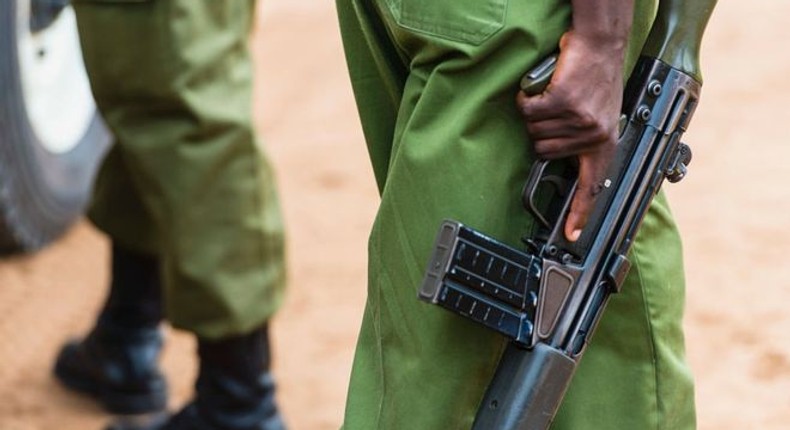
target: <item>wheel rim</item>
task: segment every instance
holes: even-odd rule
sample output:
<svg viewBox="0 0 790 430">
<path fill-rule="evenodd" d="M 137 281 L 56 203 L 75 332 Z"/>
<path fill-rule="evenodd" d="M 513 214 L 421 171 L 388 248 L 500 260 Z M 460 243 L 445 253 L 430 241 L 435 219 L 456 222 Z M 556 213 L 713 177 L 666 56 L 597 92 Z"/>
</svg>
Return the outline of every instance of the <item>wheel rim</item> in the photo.
<svg viewBox="0 0 790 430">
<path fill-rule="evenodd" d="M 69 152 L 77 146 L 88 130 L 96 110 L 92 97 L 81 54 L 75 13 L 71 7 L 65 7 L 47 28 L 31 33 L 31 0 L 17 0 L 17 40 L 21 86 L 25 106 L 30 124 L 36 136 L 46 150 L 57 154 Z"/>
</svg>

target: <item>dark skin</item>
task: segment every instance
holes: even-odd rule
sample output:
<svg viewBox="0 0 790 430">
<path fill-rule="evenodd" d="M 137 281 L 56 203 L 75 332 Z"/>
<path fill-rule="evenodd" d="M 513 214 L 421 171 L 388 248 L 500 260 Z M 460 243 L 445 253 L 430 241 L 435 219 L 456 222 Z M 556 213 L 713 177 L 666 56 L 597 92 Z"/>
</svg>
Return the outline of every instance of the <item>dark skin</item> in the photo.
<svg viewBox="0 0 790 430">
<path fill-rule="evenodd" d="M 623 73 L 625 53 L 632 22 L 634 5 L 633 0 L 572 0 L 573 17 L 571 28 L 561 37 L 557 66 L 550 83 L 542 94 L 530 97 L 519 91 L 517 103 L 524 118 L 537 155 L 548 160 L 576 156 L 579 162 L 579 180 L 564 229 L 565 237 L 572 242 L 577 240 L 586 224 L 617 143 L 619 118 L 621 110 L 624 80 Z"/>
</svg>

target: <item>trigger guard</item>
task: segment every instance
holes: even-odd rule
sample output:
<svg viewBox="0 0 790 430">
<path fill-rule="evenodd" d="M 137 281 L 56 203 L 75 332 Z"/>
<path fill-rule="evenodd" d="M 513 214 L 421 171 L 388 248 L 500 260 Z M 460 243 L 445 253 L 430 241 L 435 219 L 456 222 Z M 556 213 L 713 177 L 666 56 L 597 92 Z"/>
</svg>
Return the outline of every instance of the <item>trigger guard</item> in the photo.
<svg viewBox="0 0 790 430">
<path fill-rule="evenodd" d="M 554 189 L 555 195 L 561 199 L 567 198 L 570 190 L 572 181 L 560 175 L 551 174 L 544 176 L 545 171 L 550 162 L 549 160 L 538 160 L 533 165 L 530 171 L 528 180 L 522 192 L 522 203 L 525 209 L 544 227 L 548 229 L 553 229 L 553 223 L 550 223 L 545 213 L 539 209 L 536 200 L 536 194 L 543 184 L 550 184 Z"/>
<path fill-rule="evenodd" d="M 559 197 L 563 198 L 567 196 L 567 190 L 569 189 L 570 181 L 558 175 L 549 175 L 542 178 L 538 181 L 538 185 L 539 185 L 545 182 L 553 185 Z"/>
</svg>

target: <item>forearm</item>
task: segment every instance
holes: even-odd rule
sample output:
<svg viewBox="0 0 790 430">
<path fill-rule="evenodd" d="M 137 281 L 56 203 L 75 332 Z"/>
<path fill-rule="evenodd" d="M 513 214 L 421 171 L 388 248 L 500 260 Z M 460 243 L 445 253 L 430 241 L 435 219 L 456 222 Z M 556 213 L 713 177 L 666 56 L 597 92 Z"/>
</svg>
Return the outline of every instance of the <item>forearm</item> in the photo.
<svg viewBox="0 0 790 430">
<path fill-rule="evenodd" d="M 624 52 L 633 20 L 634 0 L 572 0 L 572 25 L 570 31 L 574 36 L 588 43 L 601 46 L 606 49 L 614 49 Z"/>
</svg>

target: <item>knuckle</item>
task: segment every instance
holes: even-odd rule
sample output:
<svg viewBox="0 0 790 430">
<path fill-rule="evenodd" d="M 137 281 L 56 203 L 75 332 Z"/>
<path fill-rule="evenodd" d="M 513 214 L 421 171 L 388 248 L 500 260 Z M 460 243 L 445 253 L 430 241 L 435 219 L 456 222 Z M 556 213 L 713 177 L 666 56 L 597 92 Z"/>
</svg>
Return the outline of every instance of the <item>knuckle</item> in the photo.
<svg viewBox="0 0 790 430">
<path fill-rule="evenodd" d="M 526 117 L 530 117 L 533 111 L 532 107 L 528 101 L 523 99 L 519 99 L 517 102 L 518 109 L 522 116 Z"/>
<path fill-rule="evenodd" d="M 587 138 L 591 146 L 600 146 L 610 144 L 614 145 L 616 142 L 616 135 L 614 129 L 606 124 L 593 118 L 588 118 L 585 126 Z"/>
<path fill-rule="evenodd" d="M 545 156 L 549 154 L 551 152 L 549 144 L 543 141 L 537 141 L 534 145 L 534 149 L 536 154 L 541 156 Z"/>
<path fill-rule="evenodd" d="M 545 142 L 539 142 L 534 145 L 534 150 L 536 155 L 543 159 L 547 159 L 548 160 L 558 158 L 558 149 L 553 143 Z"/>
<path fill-rule="evenodd" d="M 600 124 L 598 124 L 593 128 L 592 135 L 592 139 L 600 144 L 603 144 L 611 140 L 611 133 L 604 127 Z"/>
<path fill-rule="evenodd" d="M 576 124 L 578 128 L 583 129 L 592 129 L 596 132 L 601 126 L 596 117 L 592 113 L 588 112 L 582 112 L 577 114 Z"/>
</svg>

